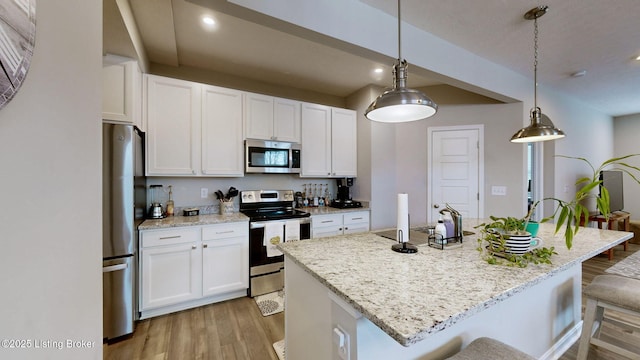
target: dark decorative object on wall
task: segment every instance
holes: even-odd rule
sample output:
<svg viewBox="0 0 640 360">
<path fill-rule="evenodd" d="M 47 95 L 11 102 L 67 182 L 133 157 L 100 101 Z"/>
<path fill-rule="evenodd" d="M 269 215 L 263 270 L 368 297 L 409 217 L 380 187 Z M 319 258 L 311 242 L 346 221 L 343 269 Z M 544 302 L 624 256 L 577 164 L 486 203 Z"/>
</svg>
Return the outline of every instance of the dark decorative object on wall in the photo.
<svg viewBox="0 0 640 360">
<path fill-rule="evenodd" d="M 4 107 L 15 95 L 20 88 L 26 77 L 30 64 L 35 42 L 36 20 L 36 0 L 0 0 L 0 108 Z"/>
</svg>

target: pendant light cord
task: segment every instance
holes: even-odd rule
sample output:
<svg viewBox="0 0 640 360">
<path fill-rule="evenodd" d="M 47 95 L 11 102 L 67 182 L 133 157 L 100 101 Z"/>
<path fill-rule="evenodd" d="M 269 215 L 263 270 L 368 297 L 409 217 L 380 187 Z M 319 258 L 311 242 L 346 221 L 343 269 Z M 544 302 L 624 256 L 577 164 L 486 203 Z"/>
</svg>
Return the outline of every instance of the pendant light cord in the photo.
<svg viewBox="0 0 640 360">
<path fill-rule="evenodd" d="M 534 19 L 534 110 L 538 109 L 537 108 L 537 76 L 538 56 L 538 26 L 537 21 L 538 17 L 537 15 Z"/>
<path fill-rule="evenodd" d="M 398 58 L 399 62 L 400 62 L 402 58 L 401 53 L 401 20 L 400 15 L 401 13 L 400 0 L 398 0 L 398 12 L 397 16 L 398 20 Z"/>
</svg>

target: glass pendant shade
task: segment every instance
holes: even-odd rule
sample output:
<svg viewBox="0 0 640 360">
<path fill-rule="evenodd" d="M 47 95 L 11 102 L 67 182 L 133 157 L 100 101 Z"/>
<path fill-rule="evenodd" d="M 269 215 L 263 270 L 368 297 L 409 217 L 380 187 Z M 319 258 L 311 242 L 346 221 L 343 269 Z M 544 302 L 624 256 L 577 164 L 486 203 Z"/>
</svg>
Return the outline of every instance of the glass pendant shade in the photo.
<svg viewBox="0 0 640 360">
<path fill-rule="evenodd" d="M 535 142 L 560 139 L 566 136 L 563 131 L 555 127 L 548 118 L 543 114 L 541 112 L 540 108 L 537 107 L 532 109 L 530 115 L 530 125 L 520 130 L 512 136 L 510 141 L 516 143 L 524 143 Z M 547 121 L 543 123 L 540 117 L 544 117 Z"/>
</svg>

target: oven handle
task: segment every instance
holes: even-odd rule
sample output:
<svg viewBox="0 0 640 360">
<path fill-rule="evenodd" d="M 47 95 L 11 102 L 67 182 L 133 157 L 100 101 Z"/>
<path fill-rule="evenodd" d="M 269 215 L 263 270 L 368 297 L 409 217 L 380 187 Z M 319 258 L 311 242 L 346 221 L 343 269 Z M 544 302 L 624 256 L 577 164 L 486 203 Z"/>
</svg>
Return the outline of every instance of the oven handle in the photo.
<svg viewBox="0 0 640 360">
<path fill-rule="evenodd" d="M 302 218 L 284 219 L 280 220 L 262 221 L 254 222 L 250 222 L 250 229 L 264 228 L 266 223 L 276 221 L 280 221 L 284 223 L 285 221 L 290 220 L 298 220 L 302 226 L 302 224 L 310 224 L 311 222 L 311 218 L 309 217 L 306 217 Z"/>
</svg>

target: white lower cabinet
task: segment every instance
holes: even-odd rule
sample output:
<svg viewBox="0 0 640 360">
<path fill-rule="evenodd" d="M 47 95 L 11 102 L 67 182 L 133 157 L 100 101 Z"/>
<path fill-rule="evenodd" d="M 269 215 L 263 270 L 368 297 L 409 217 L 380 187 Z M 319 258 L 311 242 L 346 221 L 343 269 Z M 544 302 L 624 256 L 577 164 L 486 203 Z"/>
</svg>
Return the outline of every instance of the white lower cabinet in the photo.
<svg viewBox="0 0 640 360">
<path fill-rule="evenodd" d="M 178 244 L 141 250 L 142 278 L 141 308 L 145 310 L 174 304 L 196 299 L 200 297 L 201 289 L 199 278 L 201 278 L 200 265 L 201 252 L 198 246 L 194 244 Z"/>
<path fill-rule="evenodd" d="M 144 230 L 140 232 L 139 307 L 141 319 L 151 317 L 215 302 L 245 296 L 248 288 L 248 224 L 244 222 L 199 226 L 179 227 L 170 229 Z"/>
<path fill-rule="evenodd" d="M 207 226 L 203 228 L 203 241 L 202 264 L 203 272 L 202 287 L 203 296 L 219 295 L 233 291 L 242 290 L 246 292 L 249 284 L 248 243 L 248 225 L 244 224 L 219 225 Z"/>
<path fill-rule="evenodd" d="M 364 232 L 368 232 L 370 227 L 370 221 L 369 217 L 370 215 L 369 211 L 362 211 L 358 212 L 351 212 L 343 214 L 343 234 L 351 234 Z"/>
<path fill-rule="evenodd" d="M 324 237 L 365 232 L 369 231 L 369 211 L 358 211 L 356 212 L 352 212 L 312 216 L 312 238 L 320 238 Z"/>
</svg>

